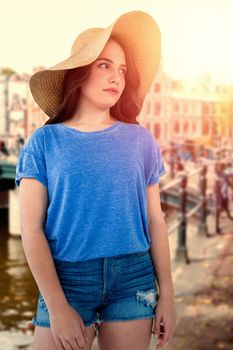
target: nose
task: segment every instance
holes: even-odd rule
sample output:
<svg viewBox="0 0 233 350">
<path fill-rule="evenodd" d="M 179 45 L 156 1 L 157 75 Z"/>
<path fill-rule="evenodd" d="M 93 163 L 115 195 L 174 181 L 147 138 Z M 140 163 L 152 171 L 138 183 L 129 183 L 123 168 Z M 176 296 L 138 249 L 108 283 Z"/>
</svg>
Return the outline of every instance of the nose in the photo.
<svg viewBox="0 0 233 350">
<path fill-rule="evenodd" d="M 109 77 L 110 82 L 115 82 L 119 83 L 121 78 L 118 69 L 113 69 L 110 75 L 110 79 Z"/>
</svg>

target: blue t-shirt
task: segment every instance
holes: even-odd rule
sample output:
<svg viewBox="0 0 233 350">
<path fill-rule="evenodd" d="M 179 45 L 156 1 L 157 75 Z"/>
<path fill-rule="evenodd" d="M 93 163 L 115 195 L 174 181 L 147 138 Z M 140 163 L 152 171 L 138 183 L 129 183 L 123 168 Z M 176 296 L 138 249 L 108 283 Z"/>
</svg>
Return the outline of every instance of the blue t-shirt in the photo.
<svg viewBox="0 0 233 350">
<path fill-rule="evenodd" d="M 61 123 L 44 125 L 33 132 L 21 149 L 16 169 L 15 183 L 19 187 L 21 177 L 34 178 L 41 182 L 48 190 L 48 205 L 46 219 L 44 225 L 44 232 L 54 259 L 65 261 L 80 261 L 103 257 L 107 257 L 149 250 L 151 241 L 148 229 L 147 210 L 147 186 L 159 182 L 159 177 L 165 173 L 164 163 L 159 145 L 149 130 L 139 124 L 133 124 L 117 121 L 116 123 L 102 130 L 90 132 L 81 131 Z"/>
</svg>

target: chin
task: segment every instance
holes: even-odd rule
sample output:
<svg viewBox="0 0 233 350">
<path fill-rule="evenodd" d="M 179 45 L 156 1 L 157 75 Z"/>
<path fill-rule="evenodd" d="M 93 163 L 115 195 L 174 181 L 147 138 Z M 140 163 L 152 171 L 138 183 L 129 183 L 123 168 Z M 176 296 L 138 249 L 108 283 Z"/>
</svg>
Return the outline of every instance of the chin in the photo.
<svg viewBox="0 0 233 350">
<path fill-rule="evenodd" d="M 109 103 L 97 104 L 101 109 L 104 108 L 104 109 L 108 109 L 112 107 L 116 104 L 118 100 L 114 101 L 116 102 Z"/>
</svg>

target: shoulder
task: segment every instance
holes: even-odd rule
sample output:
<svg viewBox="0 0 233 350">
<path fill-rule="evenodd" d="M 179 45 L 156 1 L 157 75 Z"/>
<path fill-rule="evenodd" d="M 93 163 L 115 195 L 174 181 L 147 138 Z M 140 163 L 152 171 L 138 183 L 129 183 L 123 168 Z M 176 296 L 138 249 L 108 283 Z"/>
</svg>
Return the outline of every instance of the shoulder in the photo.
<svg viewBox="0 0 233 350">
<path fill-rule="evenodd" d="M 37 129 L 33 130 L 29 137 L 28 136 L 27 142 L 31 140 L 38 139 L 38 140 L 43 138 L 44 136 L 44 126 L 40 126 L 42 127 L 38 127 Z"/>
<path fill-rule="evenodd" d="M 124 128 L 126 131 L 126 138 L 133 141 L 143 152 L 146 156 L 150 157 L 152 152 L 152 154 L 156 154 L 160 153 L 160 146 L 158 142 L 150 130 L 140 124 L 124 123 Z"/>
<path fill-rule="evenodd" d="M 125 128 L 126 129 L 137 132 L 141 133 L 145 133 L 149 132 L 149 130 L 145 128 L 142 124 L 131 123 L 123 122 L 123 124 Z"/>
<path fill-rule="evenodd" d="M 44 141 L 44 126 L 43 126 L 34 130 L 26 140 L 22 148 L 22 151 L 31 152 L 35 152 L 38 150 L 39 150 L 43 149 Z"/>
<path fill-rule="evenodd" d="M 53 129 L 55 129 L 57 124 L 46 124 L 39 127 L 32 132 L 28 139 L 29 140 L 42 140 L 49 135 L 50 131 Z"/>
<path fill-rule="evenodd" d="M 139 137 L 138 138 L 138 139 L 145 143 L 150 143 L 154 140 L 156 141 L 151 131 L 147 129 L 147 128 L 140 124 L 126 123 L 124 123 L 125 130 L 127 130 L 131 135 Z"/>
</svg>

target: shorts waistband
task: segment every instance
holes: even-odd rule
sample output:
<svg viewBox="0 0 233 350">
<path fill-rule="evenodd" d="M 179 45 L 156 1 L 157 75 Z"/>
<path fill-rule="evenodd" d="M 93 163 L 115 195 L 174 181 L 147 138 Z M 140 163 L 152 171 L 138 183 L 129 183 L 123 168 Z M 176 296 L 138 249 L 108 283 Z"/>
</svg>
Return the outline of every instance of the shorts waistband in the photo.
<svg viewBox="0 0 233 350">
<path fill-rule="evenodd" d="M 57 264 L 65 264 L 86 263 L 93 261 L 100 261 L 106 259 L 110 260 L 119 259 L 127 257 L 142 256 L 149 254 L 149 250 L 145 250 L 147 251 L 134 252 L 132 253 L 122 254 L 114 256 L 107 257 L 103 257 L 87 260 L 76 261 L 76 262 L 61 260 L 54 259 L 54 263 Z"/>
</svg>

